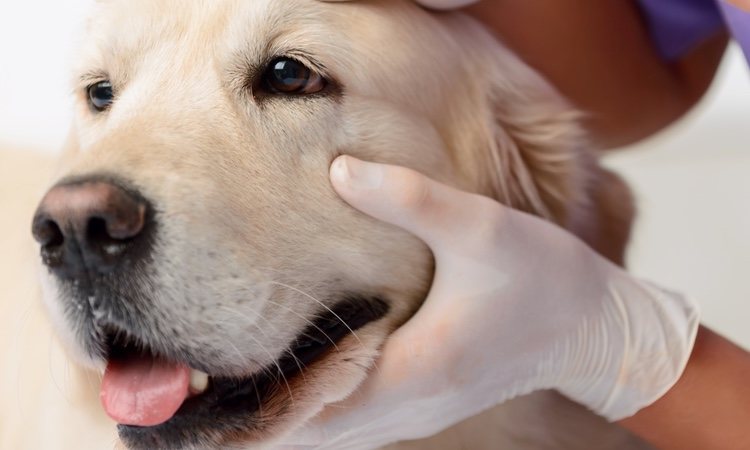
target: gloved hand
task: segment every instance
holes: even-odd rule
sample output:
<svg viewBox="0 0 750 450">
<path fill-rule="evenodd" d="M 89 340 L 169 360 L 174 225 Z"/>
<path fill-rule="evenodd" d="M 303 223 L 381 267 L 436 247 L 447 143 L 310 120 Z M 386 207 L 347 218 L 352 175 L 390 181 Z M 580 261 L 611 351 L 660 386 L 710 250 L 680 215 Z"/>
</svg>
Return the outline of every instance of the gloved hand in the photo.
<svg viewBox="0 0 750 450">
<path fill-rule="evenodd" d="M 470 4 L 475 3 L 479 0 L 415 0 L 415 2 L 421 5 L 431 9 L 442 10 L 454 9 L 469 5 Z M 341 2 L 352 1 L 350 0 L 323 0 L 321 1 L 334 2 Z"/>
<path fill-rule="evenodd" d="M 681 296 L 635 279 L 591 250 L 581 241 L 553 224 L 506 207 L 486 197 L 465 193 L 438 183 L 408 169 L 364 162 L 345 156 L 334 161 L 331 172 L 332 185 L 344 200 L 366 213 L 410 231 L 427 243 L 434 253 L 436 269 L 433 285 L 424 305 L 413 318 L 388 339 L 377 367 L 361 388 L 342 403 L 329 406 L 314 420 L 285 440 L 293 448 L 344 449 L 372 449 L 400 440 L 427 437 L 511 398 L 540 389 L 554 389 L 612 421 L 625 418 L 660 398 L 678 380 L 689 358 L 699 323 L 695 305 Z"/>
</svg>

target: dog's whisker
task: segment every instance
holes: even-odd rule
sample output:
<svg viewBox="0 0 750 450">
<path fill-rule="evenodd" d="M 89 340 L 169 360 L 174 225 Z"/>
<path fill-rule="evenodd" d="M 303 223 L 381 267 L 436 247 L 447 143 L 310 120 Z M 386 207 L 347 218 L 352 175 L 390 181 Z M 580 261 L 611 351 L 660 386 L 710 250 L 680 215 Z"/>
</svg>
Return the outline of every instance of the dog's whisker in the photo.
<svg viewBox="0 0 750 450">
<path fill-rule="evenodd" d="M 335 341 L 323 330 L 314 323 L 314 322 L 295 311 L 291 308 L 287 306 L 269 299 L 268 298 L 267 302 L 274 305 L 284 309 L 296 316 L 300 318 L 323 334 L 329 341 L 338 353 L 340 351 Z M 303 333 L 304 336 L 311 337 L 307 335 Z"/>
<path fill-rule="evenodd" d="M 332 345 L 337 353 L 341 351 L 335 341 L 323 330 L 312 321 L 288 307 L 284 305 L 269 299 L 267 302 L 284 309 L 307 322 L 311 326 L 318 330 Z M 304 369 L 307 367 L 290 351 L 286 351 L 294 360 L 306 385 L 308 383 Z M 308 338 L 313 339 L 313 337 L 303 332 L 301 335 Z"/>
<path fill-rule="evenodd" d="M 21 400 L 21 376 L 22 370 L 20 370 L 22 363 L 20 357 L 23 353 L 21 350 L 22 336 L 27 326 L 28 328 L 33 312 L 32 305 L 28 305 L 21 314 L 21 319 L 19 323 L 19 328 L 15 340 L 16 354 L 19 359 L 17 365 L 15 366 L 20 368 L 17 370 L 15 379 L 16 383 L 16 399 L 19 410 L 21 410 L 23 404 Z"/>
<path fill-rule="evenodd" d="M 264 415 L 263 410 L 262 402 L 257 384 L 254 377 L 251 377 L 251 382 L 252 382 L 258 403 L 258 408 L 260 419 L 262 420 Z"/>
<path fill-rule="evenodd" d="M 68 404 L 72 406 L 72 403 L 70 399 L 67 395 L 64 388 L 60 384 L 57 379 L 54 373 L 53 364 L 53 348 L 54 336 L 50 331 L 48 342 L 48 372 L 53 384 L 57 390 L 63 397 Z"/>
<path fill-rule="evenodd" d="M 85 379 L 88 386 L 89 387 L 93 389 L 100 385 L 101 381 L 101 376 L 99 376 L 99 383 L 96 382 L 92 376 L 92 374 L 90 370 L 84 370 L 83 373 Z M 66 360 L 66 361 L 69 365 L 69 361 Z"/>
<path fill-rule="evenodd" d="M 278 326 L 274 324 L 259 311 L 252 311 L 256 317 L 254 319 L 246 315 L 245 313 L 235 310 L 235 313 L 246 320 L 251 323 L 255 323 L 259 319 L 263 321 L 271 329 L 270 331 L 274 332 L 278 332 Z M 268 333 L 265 328 L 259 325 L 256 325 L 256 329 L 267 339 L 270 341 L 270 337 Z"/>
<path fill-rule="evenodd" d="M 278 372 L 278 373 L 281 377 L 285 385 L 289 395 L 290 401 L 293 407 L 295 407 L 295 403 L 293 394 L 289 383 L 287 378 L 278 362 L 279 361 L 274 360 L 274 363 L 277 368 Z M 262 345 L 260 347 L 264 348 Z"/>
<path fill-rule="evenodd" d="M 292 351 L 288 350 L 287 350 L 283 353 L 285 353 L 292 357 L 292 358 L 296 365 L 303 380 L 303 384 L 307 384 L 307 379 L 304 370 L 306 367 L 293 353 Z"/>
<path fill-rule="evenodd" d="M 237 346 L 227 338 L 221 338 L 221 340 L 225 342 L 232 347 L 240 360 L 244 360 L 245 356 L 241 352 Z M 264 366 L 261 366 L 261 370 L 270 377 L 274 377 L 275 375 L 271 370 Z M 250 334 L 246 336 L 253 340 L 254 343 L 265 350 L 262 345 L 255 337 Z M 234 314 L 237 313 L 230 308 L 226 307 L 219 308 L 222 309 L 230 313 Z M 219 321 L 220 324 L 231 324 L 230 320 Z M 271 357 L 270 353 L 266 352 L 270 358 Z"/>
<path fill-rule="evenodd" d="M 273 362 L 286 387 L 289 394 L 292 405 L 293 407 L 295 404 L 291 388 L 287 378 L 284 374 L 282 369 L 276 358 L 273 357 L 273 356 L 267 348 L 251 334 L 246 335 L 264 352 Z M 231 308 L 223 307 L 221 308 L 231 313 L 234 312 Z M 236 348 L 231 342 L 229 343 Z"/>
<path fill-rule="evenodd" d="M 364 347 L 363 343 L 359 337 L 351 327 L 337 314 L 329 307 L 321 301 L 310 294 L 299 289 L 284 283 L 276 281 L 269 281 L 269 283 L 285 288 L 289 289 L 298 293 L 322 306 L 324 308 L 330 313 L 343 325 L 347 328 L 349 332 L 353 335 L 360 345 Z"/>
<path fill-rule="evenodd" d="M 237 315 L 247 320 L 248 322 L 252 323 L 256 322 L 254 320 L 242 312 L 235 310 L 225 306 L 223 306 L 219 309 L 222 309 L 228 313 Z M 261 314 L 255 311 L 256 318 L 261 318 L 271 327 L 275 328 L 275 326 L 266 318 Z M 267 338 L 269 337 L 266 331 L 260 325 L 255 327 Z M 261 369 L 268 375 L 275 378 L 275 374 L 265 367 Z M 247 335 L 257 344 L 255 345 L 261 346 L 260 342 L 255 338 L 251 335 Z M 229 323 L 227 320 L 223 323 Z M 299 361 L 298 366 L 299 368 Z"/>
<path fill-rule="evenodd" d="M 271 379 L 278 380 L 277 374 L 265 366 L 261 366 L 260 371 Z M 258 388 L 254 377 L 250 377 L 252 383 L 255 388 L 256 396 L 258 403 L 260 412 L 262 415 L 262 402 Z M 226 339 L 222 339 L 229 345 L 234 348 L 240 359 L 244 359 L 236 345 Z M 260 344 L 253 338 L 253 339 L 260 347 Z M 227 323 L 226 321 L 221 323 Z"/>
<path fill-rule="evenodd" d="M 351 333 L 362 347 L 365 347 L 358 335 L 350 327 L 345 321 L 327 306 L 321 302 L 321 301 L 310 294 L 292 286 L 278 281 L 269 280 L 269 283 L 277 285 L 299 293 L 308 298 L 313 300 L 324 307 L 324 308 L 335 316 Z M 377 359 L 373 359 L 372 368 L 379 373 L 380 369 Z M 334 342 L 335 351 L 340 351 L 337 345 Z M 330 341 L 330 337 L 325 333 L 324 334 Z"/>
<path fill-rule="evenodd" d="M 254 313 L 254 317 L 250 317 L 245 313 L 241 311 L 231 308 L 227 306 L 222 306 L 219 308 L 231 314 L 236 315 L 240 317 L 245 319 L 248 323 L 253 324 L 259 319 L 261 319 L 270 327 L 274 329 L 273 331 L 277 331 L 278 329 L 276 326 L 259 312 L 255 311 L 248 311 Z M 255 326 L 267 339 L 268 337 L 267 332 L 261 326 Z"/>
</svg>

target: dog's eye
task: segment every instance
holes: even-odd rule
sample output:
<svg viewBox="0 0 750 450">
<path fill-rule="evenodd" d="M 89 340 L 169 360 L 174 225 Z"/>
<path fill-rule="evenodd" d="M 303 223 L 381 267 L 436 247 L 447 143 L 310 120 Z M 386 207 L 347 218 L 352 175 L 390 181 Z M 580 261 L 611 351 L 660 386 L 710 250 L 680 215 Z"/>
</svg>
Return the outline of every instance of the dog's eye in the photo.
<svg viewBox="0 0 750 450">
<path fill-rule="evenodd" d="M 306 95 L 318 93 L 325 89 L 327 85 L 327 80 L 300 62 L 290 58 L 278 58 L 270 63 L 263 76 L 263 83 L 268 90 L 273 93 L 288 95 Z"/>
<path fill-rule="evenodd" d="M 87 87 L 89 102 L 96 111 L 103 111 L 109 108 L 112 103 L 114 98 L 112 84 L 108 81 L 102 81 Z"/>
</svg>

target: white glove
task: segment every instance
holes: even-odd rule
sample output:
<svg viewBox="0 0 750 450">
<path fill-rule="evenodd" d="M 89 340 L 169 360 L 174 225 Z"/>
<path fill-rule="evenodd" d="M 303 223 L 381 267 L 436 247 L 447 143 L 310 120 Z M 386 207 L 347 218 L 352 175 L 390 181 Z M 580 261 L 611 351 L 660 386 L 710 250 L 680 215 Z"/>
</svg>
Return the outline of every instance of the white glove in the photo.
<svg viewBox="0 0 750 450">
<path fill-rule="evenodd" d="M 415 0 L 415 2 L 423 6 L 431 9 L 440 10 L 444 10 L 455 9 L 463 7 L 477 2 L 479 0 Z M 327 2 L 342 2 L 351 1 L 353 0 L 321 0 Z"/>
<path fill-rule="evenodd" d="M 417 315 L 388 339 L 377 367 L 357 392 L 340 404 L 329 406 L 309 424 L 284 440 L 290 448 L 373 449 L 400 440 L 427 437 L 513 397 L 543 389 L 554 389 L 612 421 L 628 417 L 662 397 L 677 381 L 687 364 L 699 324 L 696 306 L 683 297 L 638 280 L 596 254 L 574 236 L 544 220 L 507 208 L 488 198 L 455 190 L 407 169 L 363 162 L 350 157 L 339 157 L 330 169 L 334 188 L 349 203 L 368 214 L 412 232 L 431 247 L 437 264 L 432 290 Z"/>
</svg>

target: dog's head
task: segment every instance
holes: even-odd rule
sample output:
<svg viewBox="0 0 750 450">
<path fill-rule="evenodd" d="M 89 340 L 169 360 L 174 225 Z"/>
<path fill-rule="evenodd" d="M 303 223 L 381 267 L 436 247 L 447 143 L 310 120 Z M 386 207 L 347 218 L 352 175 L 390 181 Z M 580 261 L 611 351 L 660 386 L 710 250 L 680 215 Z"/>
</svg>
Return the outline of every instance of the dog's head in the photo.
<svg viewBox="0 0 750 450">
<path fill-rule="evenodd" d="M 429 250 L 414 237 L 354 211 L 336 196 L 328 181 L 329 164 L 339 153 L 412 167 L 455 186 L 482 193 L 570 226 L 585 208 L 584 167 L 577 149 L 581 140 L 571 112 L 545 84 L 470 20 L 455 14 L 433 15 L 403 0 L 329 4 L 310 0 L 199 1 L 103 0 L 90 21 L 75 80 L 77 114 L 59 178 L 42 203 L 33 225 L 45 264 L 45 300 L 60 334 L 85 364 L 107 370 L 103 400 L 126 424 L 118 429 L 124 442 L 132 448 L 172 448 L 224 446 L 270 440 L 351 392 L 364 378 L 386 336 L 416 311 L 429 286 L 433 267 Z"/>
</svg>

